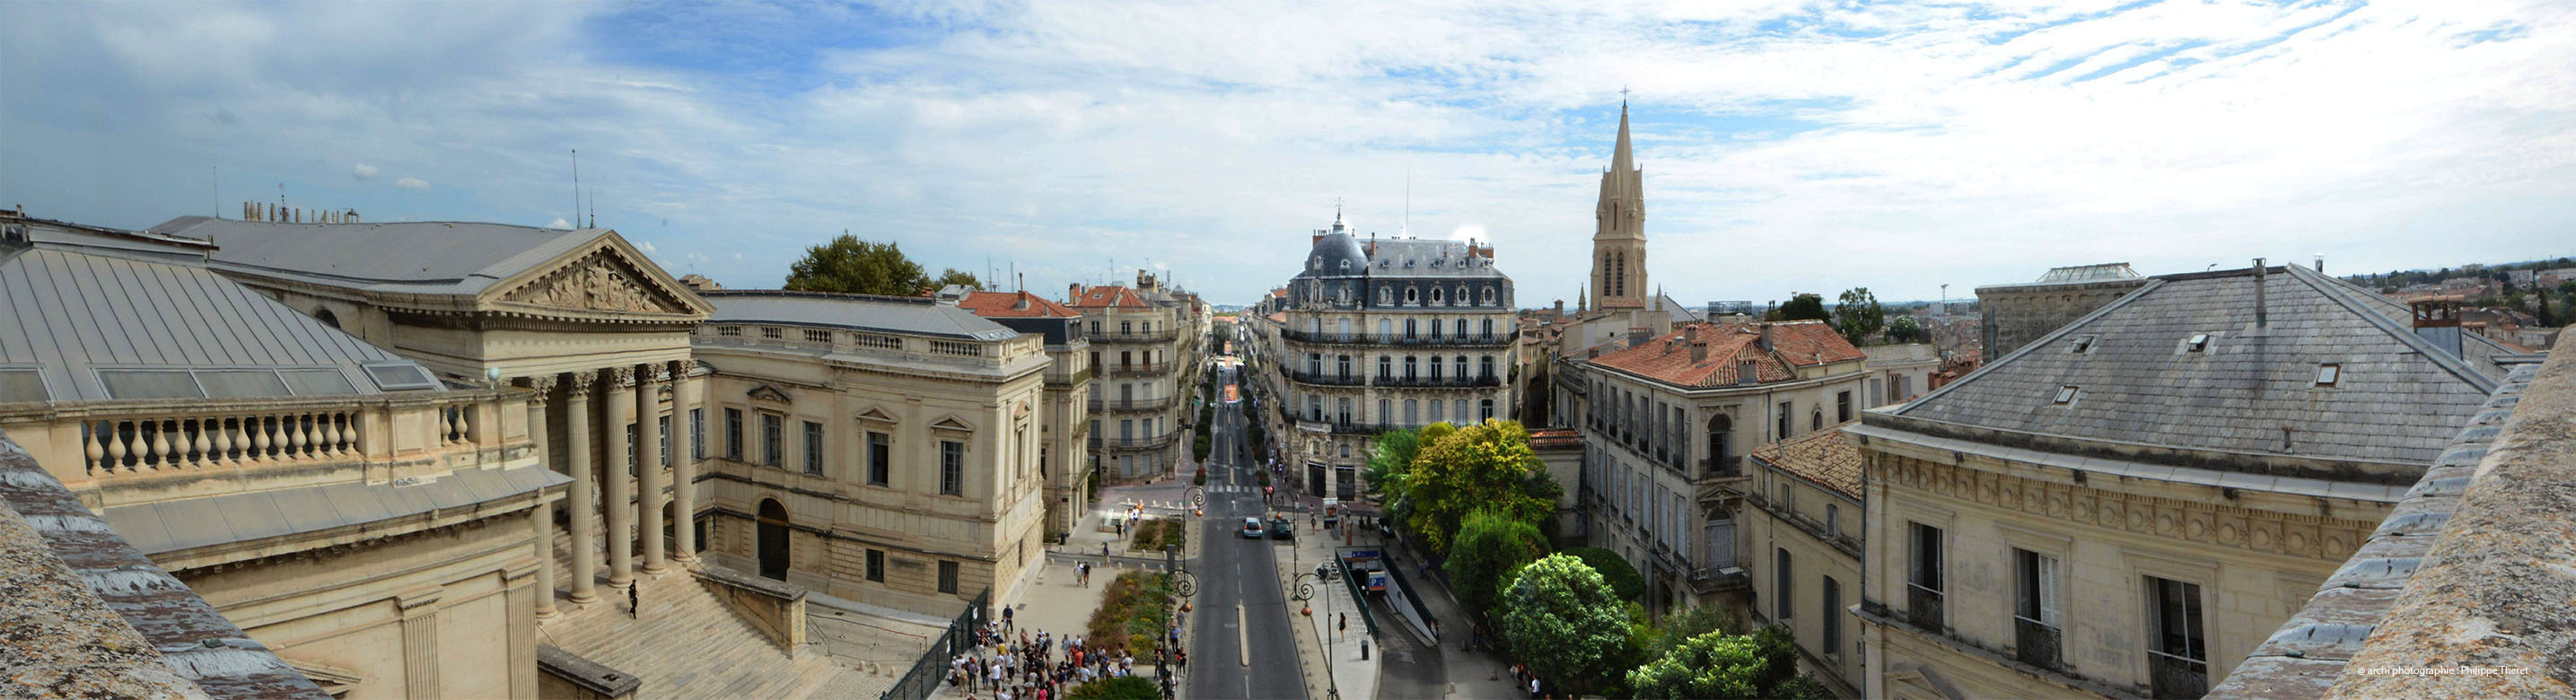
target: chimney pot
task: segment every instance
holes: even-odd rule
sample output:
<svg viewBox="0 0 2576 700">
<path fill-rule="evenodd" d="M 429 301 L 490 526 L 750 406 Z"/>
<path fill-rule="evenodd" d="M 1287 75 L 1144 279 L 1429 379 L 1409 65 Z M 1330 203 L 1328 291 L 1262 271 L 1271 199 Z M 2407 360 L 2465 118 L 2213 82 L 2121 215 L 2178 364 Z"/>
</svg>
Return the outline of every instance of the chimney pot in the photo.
<svg viewBox="0 0 2576 700">
<path fill-rule="evenodd" d="M 2264 258 L 2257 258 L 2253 260 L 2253 277 L 2255 289 L 2254 299 L 2256 327 L 2260 329 L 2268 328 L 2268 309 L 2266 303 L 2265 281 L 2267 272 Z"/>
<path fill-rule="evenodd" d="M 1774 349 L 1775 325 L 1767 322 L 1760 325 L 1758 344 L 1762 350 L 1769 351 Z"/>
</svg>

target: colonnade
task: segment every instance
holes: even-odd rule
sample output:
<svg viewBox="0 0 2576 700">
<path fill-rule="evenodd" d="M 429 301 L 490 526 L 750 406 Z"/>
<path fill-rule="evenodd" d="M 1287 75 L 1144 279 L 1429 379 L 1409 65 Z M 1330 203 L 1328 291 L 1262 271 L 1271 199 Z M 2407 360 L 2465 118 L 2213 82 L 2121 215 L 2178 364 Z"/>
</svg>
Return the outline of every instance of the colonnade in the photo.
<svg viewBox="0 0 2576 700">
<path fill-rule="evenodd" d="M 568 510 L 571 548 L 569 600 L 579 605 L 598 601 L 598 551 L 604 549 L 607 561 L 606 585 L 615 592 L 633 584 L 637 569 L 650 576 L 668 572 L 672 561 L 694 561 L 696 548 L 694 527 L 696 462 L 692 448 L 691 410 L 703 405 L 705 379 L 689 375 L 694 362 L 679 360 L 521 378 L 516 384 L 536 390 L 529 403 L 530 433 L 549 467 L 574 479 L 564 505 Z M 541 591 L 536 612 L 540 618 L 556 617 L 552 509 L 542 504 L 531 518 L 537 531 L 538 587 Z M 657 466 L 664 462 L 661 392 L 671 390 L 668 473 Z M 550 410 L 561 411 L 565 443 L 558 463 L 548 430 Z M 672 504 L 670 552 L 665 549 L 663 505 Z M 622 444 L 632 426 L 632 461 Z"/>
</svg>

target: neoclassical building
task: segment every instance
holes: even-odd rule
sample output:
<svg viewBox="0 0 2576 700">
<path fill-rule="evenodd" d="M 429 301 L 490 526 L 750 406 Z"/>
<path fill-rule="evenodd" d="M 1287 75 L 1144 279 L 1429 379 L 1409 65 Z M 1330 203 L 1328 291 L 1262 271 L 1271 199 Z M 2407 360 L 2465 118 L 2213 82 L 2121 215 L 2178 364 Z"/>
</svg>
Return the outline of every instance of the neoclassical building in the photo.
<svg viewBox="0 0 2576 700">
<path fill-rule="evenodd" d="M 2499 386 L 2505 349 L 2459 330 L 2455 301 L 2427 300 L 2408 307 L 2298 265 L 2252 268 L 2149 277 L 2121 296 L 1912 402 L 1869 411 L 1845 432 L 1857 442 L 1866 470 L 1866 582 L 1856 611 L 1864 624 L 1867 697 L 2198 697 L 2222 680 L 2322 586 L 2413 561 L 2347 562 Z"/>
<path fill-rule="evenodd" d="M 1511 416 L 1510 374 L 1516 335 L 1512 280 L 1495 268 L 1494 247 L 1476 241 L 1358 238 L 1337 215 L 1331 228 L 1314 232 L 1310 254 L 1284 291 L 1265 368 L 1279 397 L 1266 419 L 1276 419 L 1276 435 L 1297 487 L 1307 494 L 1348 499 L 1360 495 L 1359 473 L 1378 432 L 1442 422 L 1467 423 Z"/>
<path fill-rule="evenodd" d="M 695 336 L 698 359 L 717 369 L 708 386 L 707 558 L 714 563 L 864 603 L 945 616 L 989 589 L 996 604 L 1015 603 L 1022 583 L 1042 564 L 1046 486 L 1040 463 L 1046 437 L 1050 357 L 1045 336 L 1013 330 L 938 299 L 763 290 L 703 291 L 715 312 Z"/>
<path fill-rule="evenodd" d="M 283 304 L 221 273 L 214 243 L 183 233 L 119 230 L 12 216 L 0 216 L 0 335 L 0 430 L 142 553 L 248 634 L 161 649 L 198 679 L 269 671 L 248 653 L 229 659 L 213 652 L 272 650 L 322 691 L 344 698 L 536 696 L 537 616 L 552 603 L 549 511 L 572 480 L 542 467 L 543 432 L 530 418 L 537 391 L 442 377 L 429 366 Z M 91 583 L 113 599 L 164 583 L 156 571 L 108 571 Z"/>
</svg>

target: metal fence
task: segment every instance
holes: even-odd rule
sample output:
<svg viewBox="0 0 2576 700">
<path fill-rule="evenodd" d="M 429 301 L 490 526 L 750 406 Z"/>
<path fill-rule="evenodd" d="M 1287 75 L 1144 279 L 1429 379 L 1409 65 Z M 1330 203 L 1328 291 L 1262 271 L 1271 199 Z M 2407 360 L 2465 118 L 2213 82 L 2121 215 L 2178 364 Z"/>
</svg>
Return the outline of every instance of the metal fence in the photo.
<svg viewBox="0 0 2576 700">
<path fill-rule="evenodd" d="M 895 685 L 882 695 L 880 700 L 923 700 L 935 692 L 946 678 L 950 659 L 972 646 L 972 632 L 985 623 L 991 588 L 986 588 L 951 623 Z"/>
</svg>

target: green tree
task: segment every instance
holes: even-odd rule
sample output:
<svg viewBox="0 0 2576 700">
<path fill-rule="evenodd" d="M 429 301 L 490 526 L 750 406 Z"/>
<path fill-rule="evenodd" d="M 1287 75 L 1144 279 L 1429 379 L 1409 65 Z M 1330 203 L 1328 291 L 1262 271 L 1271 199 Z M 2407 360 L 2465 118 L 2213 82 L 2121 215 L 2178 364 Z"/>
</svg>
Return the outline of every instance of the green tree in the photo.
<svg viewBox="0 0 2576 700">
<path fill-rule="evenodd" d="M 1517 568 L 1548 554 L 1548 544 L 1538 529 L 1528 522 L 1489 510 L 1479 510 L 1467 515 L 1442 567 L 1458 600 L 1472 615 L 1483 616 L 1490 614 L 1498 591 Z"/>
<path fill-rule="evenodd" d="M 960 285 L 975 290 L 985 290 L 983 283 L 970 273 L 950 268 L 944 270 L 941 276 L 931 282 L 928 286 L 932 288 L 942 288 L 952 285 Z"/>
<path fill-rule="evenodd" d="M 1153 680 L 1141 675 L 1132 675 L 1101 679 L 1072 687 L 1067 694 L 1068 700 L 1161 700 L 1160 690 Z"/>
<path fill-rule="evenodd" d="M 1866 287 L 1855 287 L 1842 293 L 1833 312 L 1833 325 L 1848 341 L 1857 346 L 1885 326 L 1884 309 Z"/>
<path fill-rule="evenodd" d="M 789 290 L 908 296 L 917 295 L 930 283 L 921 266 L 907 258 L 895 243 L 874 243 L 845 233 L 826 244 L 809 247 L 803 258 L 792 264 L 784 287 Z"/>
<path fill-rule="evenodd" d="M 1929 340 L 1929 334 L 1911 314 L 1898 316 L 1888 321 L 1885 331 L 1885 336 L 1888 341 L 1895 343 L 1925 342 Z"/>
<path fill-rule="evenodd" d="M 1798 293 L 1788 302 L 1765 314 L 1764 320 L 1773 321 L 1818 320 L 1830 320 L 1830 315 L 1823 307 L 1820 295 L 1811 293 Z"/>
<path fill-rule="evenodd" d="M 1554 514 L 1554 503 L 1532 497 L 1522 482 L 1541 465 L 1528 443 L 1528 432 L 1516 421 L 1491 420 L 1462 428 L 1439 424 L 1424 427 L 1423 442 L 1406 478 L 1406 497 L 1409 502 L 1408 528 L 1434 551 L 1449 551 L 1450 540 L 1467 514 L 1487 507 L 1514 519 L 1535 523 Z"/>
<path fill-rule="evenodd" d="M 1405 523 L 1410 514 L 1410 504 L 1406 491 L 1411 465 L 1421 443 L 1419 430 L 1407 428 L 1387 431 L 1377 437 L 1368 454 L 1362 477 L 1370 493 L 1379 495 L 1383 500 L 1383 513 L 1390 522 Z"/>
<path fill-rule="evenodd" d="M 1767 627 L 1747 636 L 1718 631 L 1703 632 L 1680 642 L 1667 653 L 1628 672 L 1626 679 L 1635 698 L 1762 698 L 1821 699 L 1834 697 L 1819 681 L 1797 674 L 1794 642 L 1779 627 Z"/>
<path fill-rule="evenodd" d="M 1629 647 L 1632 631 L 1625 602 L 1617 598 L 1597 573 L 1574 557 L 1556 553 L 1522 566 L 1500 597 L 1498 619 L 1502 641 L 1546 682 L 1580 692 L 1614 683 L 1622 671 L 1610 665 Z"/>
<path fill-rule="evenodd" d="M 1615 551 L 1597 547 L 1583 547 L 1564 550 L 1565 554 L 1577 557 L 1601 575 L 1617 597 L 1623 600 L 1642 600 L 1645 594 L 1645 581 L 1636 569 Z"/>
<path fill-rule="evenodd" d="M 1668 653 L 1683 642 L 1711 632 L 1735 633 L 1741 626 L 1741 622 L 1734 614 L 1714 605 L 1701 605 L 1669 611 L 1656 621 L 1657 641 L 1656 654 Z"/>
</svg>

